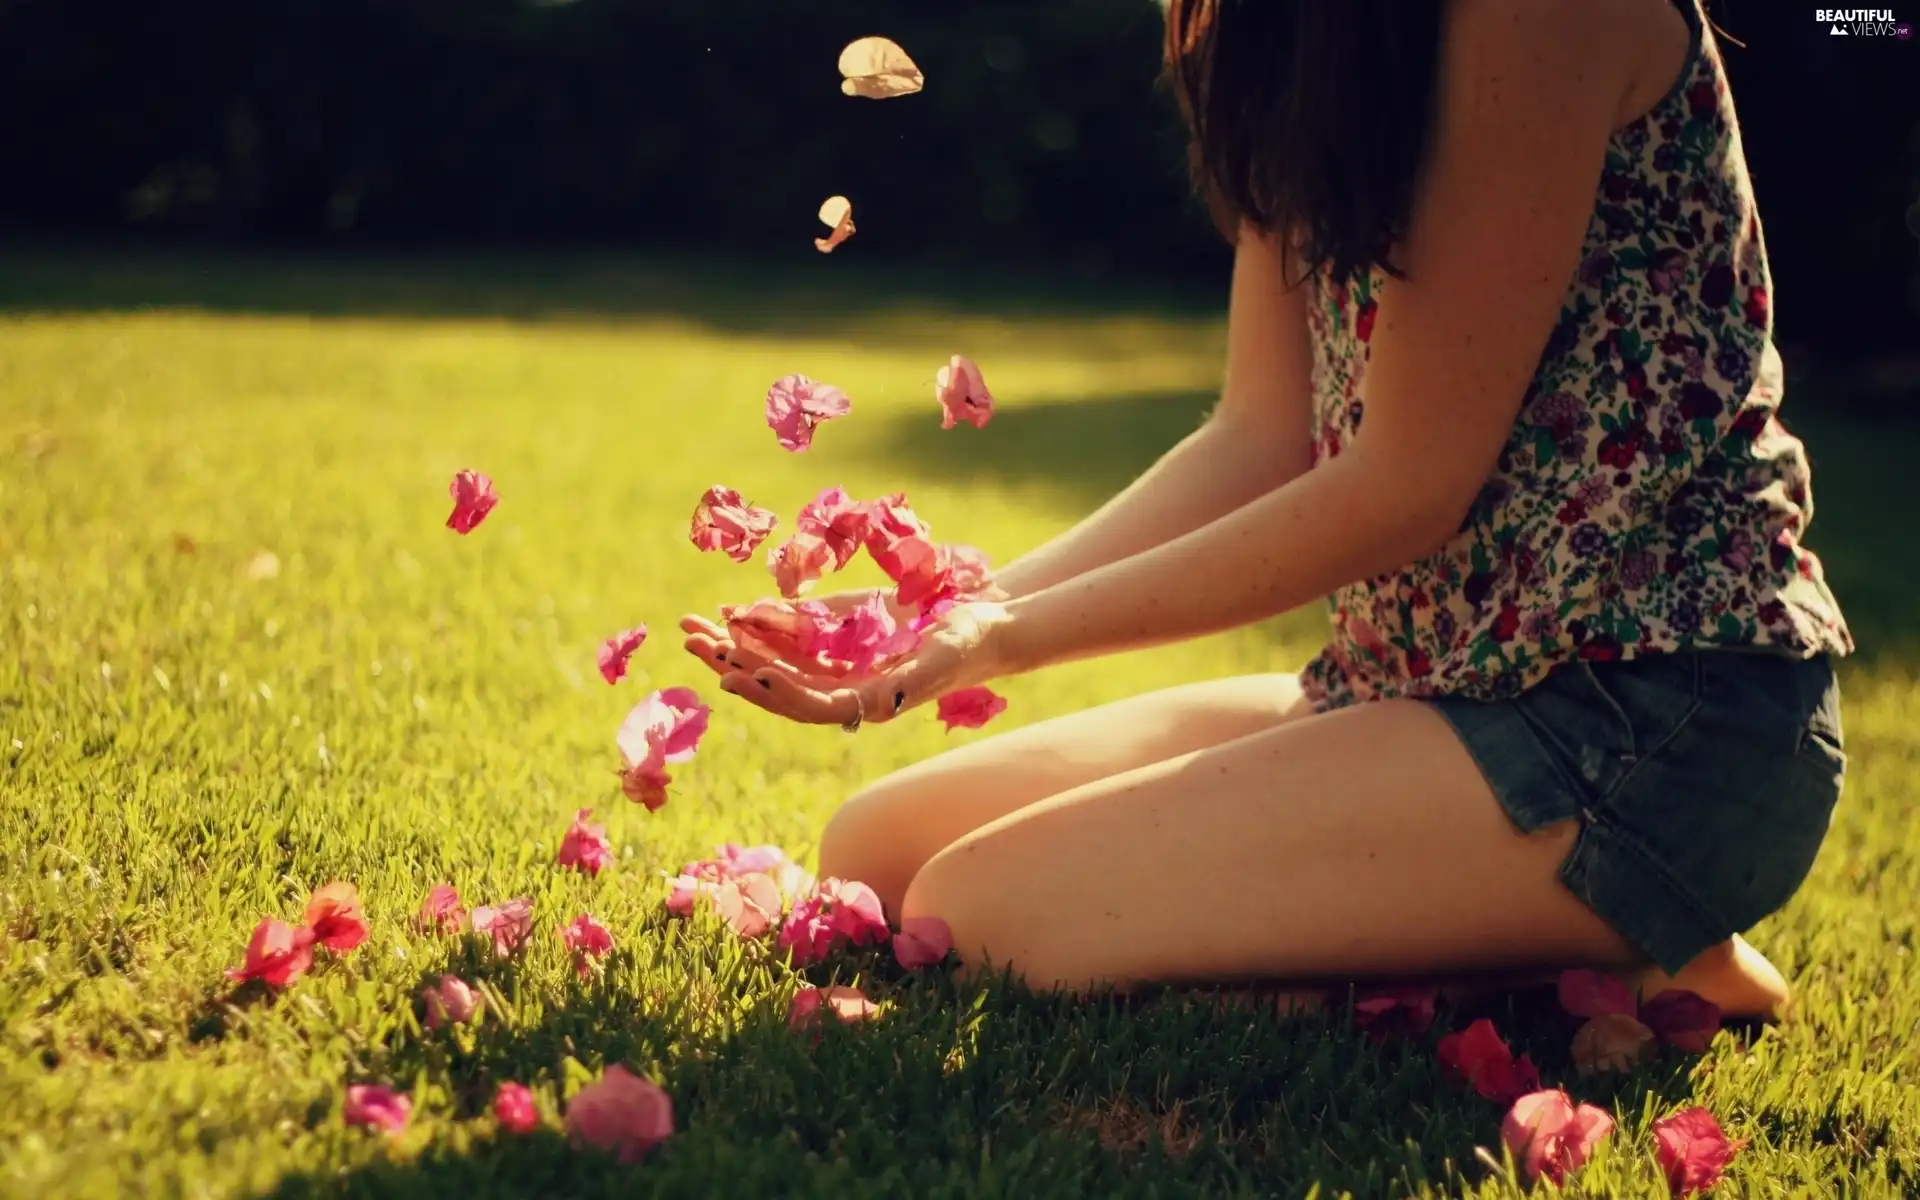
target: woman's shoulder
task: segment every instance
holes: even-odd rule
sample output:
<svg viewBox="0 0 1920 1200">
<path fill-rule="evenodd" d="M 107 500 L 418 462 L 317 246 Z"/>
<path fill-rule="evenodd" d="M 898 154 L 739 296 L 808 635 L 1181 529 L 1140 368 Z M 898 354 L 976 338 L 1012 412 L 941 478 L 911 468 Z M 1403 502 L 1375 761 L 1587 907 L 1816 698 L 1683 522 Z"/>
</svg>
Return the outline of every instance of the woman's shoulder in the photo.
<svg viewBox="0 0 1920 1200">
<path fill-rule="evenodd" d="M 1449 6 L 1443 52 L 1456 78 L 1485 77 L 1490 65 L 1502 61 L 1561 64 L 1565 69 L 1564 82 L 1608 89 L 1618 97 L 1618 124 L 1635 118 L 1660 100 L 1684 67 L 1691 51 L 1697 0 L 1456 0 Z"/>
</svg>

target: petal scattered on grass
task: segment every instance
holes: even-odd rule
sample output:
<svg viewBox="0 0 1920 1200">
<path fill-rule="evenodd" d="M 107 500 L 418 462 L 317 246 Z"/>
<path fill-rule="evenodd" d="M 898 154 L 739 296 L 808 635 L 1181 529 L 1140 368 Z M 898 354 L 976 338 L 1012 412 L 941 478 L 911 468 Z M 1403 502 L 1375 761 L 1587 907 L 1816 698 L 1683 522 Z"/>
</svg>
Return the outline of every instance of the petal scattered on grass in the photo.
<svg viewBox="0 0 1920 1200">
<path fill-rule="evenodd" d="M 752 873 L 724 880 L 713 886 L 712 896 L 717 911 L 739 937 L 751 939 L 763 935 L 780 922 L 784 907 L 781 891 L 773 879 L 766 874 Z"/>
<path fill-rule="evenodd" d="M 1746 1142 L 1729 1140 L 1714 1115 L 1704 1107 L 1691 1107 L 1654 1122 L 1652 1130 L 1657 1158 L 1669 1184 L 1671 1195 L 1677 1198 L 1694 1195 L 1710 1189 L 1716 1184 L 1725 1168 Z"/>
<path fill-rule="evenodd" d="M 1355 1029 L 1377 1043 L 1383 1043 L 1397 1036 L 1418 1036 L 1426 1033 L 1436 1019 L 1437 993 L 1434 988 L 1410 987 L 1380 989 L 1355 998 L 1353 1020 Z"/>
<path fill-rule="evenodd" d="M 779 522 L 777 516 L 770 510 L 751 505 L 737 490 L 721 485 L 714 485 L 705 492 L 696 506 L 691 522 L 689 536 L 693 545 L 703 552 L 720 551 L 737 563 L 746 563 Z"/>
<path fill-rule="evenodd" d="M 852 204 L 845 196 L 834 195 L 825 200 L 818 211 L 818 219 L 831 230 L 826 238 L 815 238 L 816 249 L 822 253 L 830 253 L 854 234 L 856 230 L 852 217 Z"/>
<path fill-rule="evenodd" d="M 969 688 L 941 696 L 937 702 L 936 714 L 950 732 L 956 728 L 979 728 L 1007 709 L 1007 701 L 985 686 Z"/>
<path fill-rule="evenodd" d="M 1437 1056 L 1449 1074 L 1466 1083 L 1484 1098 L 1507 1105 L 1539 1087 L 1538 1071 L 1527 1055 L 1516 1057 L 1489 1019 L 1481 1018 L 1470 1024 L 1466 1030 L 1442 1036 L 1437 1047 Z"/>
<path fill-rule="evenodd" d="M 507 1082 L 500 1085 L 492 1105 L 493 1114 L 501 1127 L 516 1135 L 523 1135 L 531 1132 L 538 1125 L 538 1115 L 531 1090 L 524 1085 L 516 1082 Z"/>
<path fill-rule="evenodd" d="M 445 1024 L 462 1024 L 471 1020 L 482 1004 L 482 995 L 457 976 L 445 975 L 435 984 L 428 986 L 422 993 L 426 1011 L 426 1021 L 429 1029 L 436 1029 Z"/>
<path fill-rule="evenodd" d="M 350 951 L 365 941 L 369 931 L 354 883 L 332 882 L 313 892 L 305 911 L 305 923 L 311 929 L 316 943 L 338 953 Z"/>
<path fill-rule="evenodd" d="M 255 928 L 248 943 L 243 966 L 227 971 L 229 978 L 240 982 L 258 979 L 274 990 L 284 989 L 312 967 L 313 931 L 304 926 L 293 927 L 275 918 L 264 918 Z"/>
<path fill-rule="evenodd" d="M 775 433 L 780 445 L 789 452 L 802 452 L 810 447 L 814 431 L 821 422 L 847 415 L 851 410 L 851 400 L 844 391 L 831 385 L 817 382 L 801 374 L 790 374 L 775 381 L 769 388 L 766 399 L 766 423 Z"/>
<path fill-rule="evenodd" d="M 949 363 L 936 372 L 935 395 L 942 409 L 942 430 L 951 429 L 964 422 L 981 429 L 991 419 L 994 401 L 977 366 L 965 356 L 953 355 Z"/>
<path fill-rule="evenodd" d="M 589 914 L 581 914 L 560 930 L 563 942 L 571 953 L 577 973 L 584 979 L 592 973 L 595 963 L 613 950 L 614 940 L 609 930 Z"/>
<path fill-rule="evenodd" d="M 1601 1072 L 1628 1073 L 1654 1056 L 1657 1050 L 1653 1032 L 1637 1019 L 1622 1013 L 1610 1012 L 1589 1019 L 1577 1031 L 1572 1041 L 1571 1056 L 1579 1075 Z"/>
<path fill-rule="evenodd" d="M 830 878 L 821 881 L 813 893 L 798 900 L 780 930 L 776 943 L 780 949 L 791 951 L 793 964 L 800 968 L 823 960 L 840 944 L 857 946 L 878 944 L 891 936 L 877 895 L 863 883 Z"/>
<path fill-rule="evenodd" d="M 263 581 L 276 578 L 280 573 L 281 565 L 277 555 L 267 550 L 261 550 L 251 557 L 246 565 L 245 574 L 250 580 Z"/>
<path fill-rule="evenodd" d="M 584 1087 L 568 1104 L 564 1122 L 569 1139 L 578 1147 L 592 1147 L 611 1153 L 622 1163 L 639 1162 L 651 1148 L 675 1132 L 671 1098 L 657 1085 L 628 1071 L 623 1065 L 609 1065 L 601 1079 Z"/>
<path fill-rule="evenodd" d="M 587 823 L 593 811 L 590 807 L 577 810 L 571 825 L 561 840 L 556 859 L 557 866 L 575 868 L 593 876 L 606 867 L 612 866 L 615 860 L 612 846 L 603 826 Z"/>
<path fill-rule="evenodd" d="M 522 897 L 508 900 L 497 906 L 480 906 L 473 909 L 471 924 L 474 931 L 490 937 L 495 954 L 503 958 L 513 957 L 523 947 L 531 930 L 533 909 L 531 899 Z"/>
<path fill-rule="evenodd" d="M 466 921 L 466 915 L 456 889 L 450 884 L 441 884 L 432 888 L 424 900 L 416 923 L 423 931 L 451 933 L 459 933 Z"/>
<path fill-rule="evenodd" d="M 1722 1013 L 1716 1005 L 1690 990 L 1667 989 L 1645 1002 L 1640 1008 L 1639 1019 L 1661 1040 L 1686 1053 L 1705 1053 L 1721 1026 Z"/>
<path fill-rule="evenodd" d="M 644 623 L 633 628 L 621 632 L 603 642 L 597 653 L 597 665 L 601 674 L 609 685 L 617 684 L 626 674 L 630 657 L 644 644 L 649 632 Z"/>
<path fill-rule="evenodd" d="M 892 945 L 896 959 L 904 969 L 913 970 L 934 966 L 945 960 L 952 948 L 952 934 L 947 922 L 937 917 L 921 916 L 904 920 L 900 931 L 892 936 Z"/>
<path fill-rule="evenodd" d="M 1516 1099 L 1502 1123 L 1502 1139 L 1529 1183 L 1543 1176 L 1558 1185 L 1587 1161 L 1595 1147 L 1613 1131 L 1615 1122 L 1609 1113 L 1592 1105 L 1575 1103 L 1565 1092 L 1555 1089 L 1534 1092 Z"/>
<path fill-rule="evenodd" d="M 813 889 L 814 881 L 806 872 L 791 861 L 780 847 L 772 845 L 742 847 L 734 843 L 724 843 L 716 849 L 715 857 L 687 863 L 672 881 L 666 907 L 671 916 L 689 916 L 699 895 L 718 896 L 720 885 L 728 881 L 740 881 L 756 875 L 767 877 L 775 886 L 777 895 L 771 898 L 759 891 L 753 903 L 777 919 L 787 900 L 800 897 Z"/>
<path fill-rule="evenodd" d="M 348 1126 L 378 1129 L 388 1133 L 397 1133 L 405 1127 L 411 1113 L 412 1103 L 410 1098 L 384 1085 L 349 1085 L 342 1115 Z"/>
<path fill-rule="evenodd" d="M 1558 996 L 1563 1009 L 1573 1016 L 1592 1018 L 1607 1014 L 1634 1015 L 1638 1007 L 1636 998 L 1628 985 L 1616 977 L 1606 973 L 1585 969 L 1563 971 L 1558 982 Z"/>
<path fill-rule="evenodd" d="M 815 987 L 805 986 L 798 990 L 789 1005 L 787 1020 L 789 1028 L 800 1030 L 817 1028 L 824 1015 L 831 1014 L 841 1023 L 848 1024 L 874 1019 L 880 1008 L 857 988 L 844 986 Z"/>
<path fill-rule="evenodd" d="M 691 759 L 707 729 L 711 711 L 691 688 L 677 687 L 654 691 L 630 711 L 615 738 L 623 758 L 622 789 L 627 797 L 655 812 L 666 803 L 671 776 L 665 767 Z"/>
<path fill-rule="evenodd" d="M 843 78 L 841 89 L 845 95 L 874 99 L 892 98 L 919 92 L 924 86 L 924 75 L 902 47 L 885 37 L 869 36 L 854 40 L 841 51 L 837 66 Z"/>
<path fill-rule="evenodd" d="M 455 475 L 448 489 L 455 506 L 446 523 L 447 527 L 462 535 L 468 534 L 482 522 L 499 502 L 492 479 L 485 474 L 470 470 L 462 470 Z"/>
</svg>

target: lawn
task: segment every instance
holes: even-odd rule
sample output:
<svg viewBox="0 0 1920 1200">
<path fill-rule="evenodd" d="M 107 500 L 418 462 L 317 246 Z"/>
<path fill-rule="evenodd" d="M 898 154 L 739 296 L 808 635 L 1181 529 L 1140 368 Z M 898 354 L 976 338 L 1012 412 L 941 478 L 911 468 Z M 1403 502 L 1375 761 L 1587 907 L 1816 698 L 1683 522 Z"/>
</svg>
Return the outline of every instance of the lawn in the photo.
<svg viewBox="0 0 1920 1200">
<path fill-rule="evenodd" d="M 686 683 L 727 701 L 678 646 L 677 617 L 770 591 L 765 569 L 693 551 L 686 525 L 698 494 L 721 482 L 786 515 L 831 483 L 863 496 L 904 489 L 938 535 L 1008 558 L 1071 523 L 1201 419 L 1220 368 L 1219 314 L 1109 291 L 1095 306 L 1024 283 L 903 296 L 837 256 L 800 275 L 708 272 L 589 259 L 334 263 L 13 253 L 0 257 L 0 1089 L 0 1193 L 7 1196 L 630 1195 L 1092 1196 L 1513 1194 L 1474 1149 L 1497 1146 L 1500 1110 L 1445 1079 L 1433 1059 L 1438 1034 L 1378 1049 L 1339 1017 L 1289 1021 L 1182 995 L 1071 1004 L 901 972 L 885 954 L 844 957 L 808 978 L 859 982 L 890 1007 L 876 1024 L 830 1029 L 816 1049 L 783 1026 L 800 974 L 710 919 L 669 920 L 662 876 L 722 841 L 775 842 L 806 862 L 825 816 L 860 782 L 982 732 L 945 733 L 931 715 L 845 737 L 727 703 L 657 814 L 620 797 L 613 731 L 648 689 Z M 1829 845 L 1801 898 L 1750 935 L 1795 981 L 1801 1006 L 1783 1027 L 1723 1032 L 1704 1057 L 1669 1056 L 1624 1078 L 1575 1079 L 1551 998 L 1516 995 L 1484 1010 L 1557 1081 L 1613 1111 L 1621 1128 L 1574 1185 L 1591 1196 L 1665 1195 L 1647 1140 L 1652 1119 L 1700 1103 L 1746 1140 L 1718 1195 L 1920 1194 L 1920 722 L 1919 550 L 1885 505 L 1920 454 L 1920 429 L 1822 418 L 1808 388 L 1786 414 L 1809 439 L 1819 475 L 1814 534 L 1863 645 L 1843 673 L 1853 775 Z M 1297 666 L 1324 626 L 1314 612 L 1226 636 L 1008 682 L 1000 729 L 1189 679 Z M 332 879 L 358 884 L 373 928 L 369 942 L 269 998 L 225 980 L 262 916 L 296 919 L 309 891 Z M 675 1099 L 680 1132 L 634 1167 L 567 1147 L 558 1122 L 566 1098 L 614 1062 L 661 1082 Z M 527 953 L 510 965 L 408 926 L 428 888 L 444 881 L 473 904 L 529 895 L 537 920 Z M 767 383 L 794 370 L 843 386 L 856 404 L 802 455 L 782 452 L 761 419 Z M 988 428 L 941 431 L 930 378 L 954 351 L 980 360 L 1003 407 Z M 473 1027 L 426 1031 L 412 998 L 448 969 L 488 983 L 493 1009 Z M 343 1126 L 343 1088 L 365 1080 L 410 1090 L 416 1115 L 396 1139 Z M 591 806 L 616 843 L 617 864 L 592 878 L 552 863 L 573 811 Z M 465 466 L 492 473 L 502 504 L 469 538 L 446 530 L 448 477 Z M 556 930 L 583 911 L 608 925 L 619 947 L 593 979 L 576 978 Z M 496 1132 L 485 1106 L 505 1079 L 533 1086 L 546 1124 L 522 1139 Z M 617 688 L 595 673 L 598 641 L 642 620 L 654 634 Z"/>
</svg>

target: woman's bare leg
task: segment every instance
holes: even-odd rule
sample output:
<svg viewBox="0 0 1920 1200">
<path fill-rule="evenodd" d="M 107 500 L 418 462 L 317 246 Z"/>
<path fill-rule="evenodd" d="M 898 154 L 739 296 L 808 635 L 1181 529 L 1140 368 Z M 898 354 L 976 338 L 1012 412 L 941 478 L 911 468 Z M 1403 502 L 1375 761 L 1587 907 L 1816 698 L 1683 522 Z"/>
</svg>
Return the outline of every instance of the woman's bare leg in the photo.
<svg viewBox="0 0 1920 1200">
<path fill-rule="evenodd" d="M 1077 990 L 1109 984 L 1425 976 L 1448 979 L 1475 972 L 1551 971 L 1578 965 L 1638 974 L 1644 960 L 1561 884 L 1557 874 L 1577 834 L 1572 822 L 1530 835 L 1516 832 L 1448 723 L 1418 702 L 1389 701 L 1278 722 L 1238 738 L 1073 786 L 1047 799 L 1009 807 L 929 857 L 907 889 L 900 913 L 944 917 L 966 964 L 1010 965 L 1034 987 Z M 1757 1015 L 1752 985 L 1736 955 L 1727 956 L 1733 970 L 1704 972 L 1693 987 L 1732 1015 Z M 1128 742 L 1125 728 L 1101 735 Z"/>
<path fill-rule="evenodd" d="M 834 814 L 823 833 L 818 865 L 819 875 L 859 879 L 875 889 L 889 913 L 896 914 L 909 883 L 925 863 L 946 846 L 979 827 L 1045 798 L 1165 759 L 1234 740 L 1309 715 L 1295 676 L 1274 674 L 1201 682 L 1149 693 L 976 741 L 896 772 L 861 790 Z"/>
</svg>

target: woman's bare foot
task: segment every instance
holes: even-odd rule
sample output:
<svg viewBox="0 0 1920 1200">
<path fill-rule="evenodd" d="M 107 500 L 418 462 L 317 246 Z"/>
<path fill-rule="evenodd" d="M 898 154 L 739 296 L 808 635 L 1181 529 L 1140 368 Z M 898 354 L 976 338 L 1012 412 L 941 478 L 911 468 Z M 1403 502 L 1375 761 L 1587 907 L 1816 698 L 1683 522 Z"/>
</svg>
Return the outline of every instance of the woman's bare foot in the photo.
<svg viewBox="0 0 1920 1200">
<path fill-rule="evenodd" d="M 1768 959 L 1738 935 L 1707 950 L 1673 977 L 1651 967 L 1622 976 L 1644 999 L 1670 988 L 1690 990 L 1715 1004 L 1729 1018 L 1776 1022 L 1784 1016 L 1790 1003 L 1790 990 L 1783 976 Z"/>
</svg>

